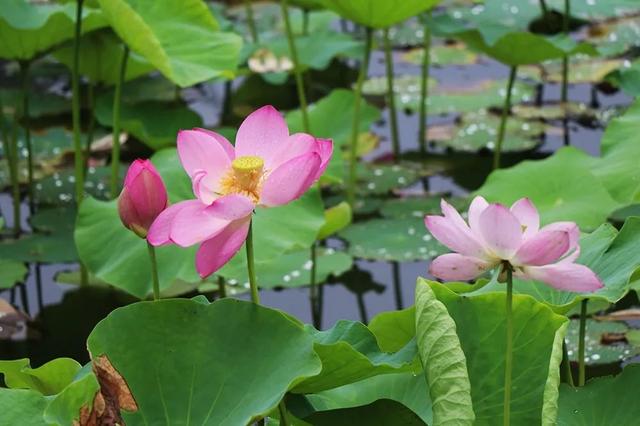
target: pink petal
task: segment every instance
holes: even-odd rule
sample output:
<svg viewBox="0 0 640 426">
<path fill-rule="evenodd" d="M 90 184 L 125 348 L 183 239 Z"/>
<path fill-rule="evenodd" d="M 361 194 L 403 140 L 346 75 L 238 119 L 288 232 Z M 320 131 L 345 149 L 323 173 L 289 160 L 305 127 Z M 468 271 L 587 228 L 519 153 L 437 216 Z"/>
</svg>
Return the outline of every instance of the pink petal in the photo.
<svg viewBox="0 0 640 426">
<path fill-rule="evenodd" d="M 317 174 L 318 169 L 321 164 L 321 158 L 319 154 L 315 152 L 310 153 L 294 158 L 283 164 L 272 172 L 266 179 L 263 185 L 260 197 L 260 204 L 267 206 L 275 206 L 285 204 L 301 196 L 313 183 Z"/>
<path fill-rule="evenodd" d="M 321 164 L 317 174 L 316 179 L 320 178 L 326 169 L 331 159 L 333 152 L 333 141 L 330 139 L 316 139 L 317 146 L 318 152 L 321 158 Z"/>
<path fill-rule="evenodd" d="M 189 201 L 184 201 L 171 205 L 160 214 L 153 223 L 150 228 L 147 237 L 149 243 L 155 246 L 165 245 L 173 242 L 171 239 L 171 227 L 176 215 L 183 209 L 195 205 L 203 205 L 199 200 L 187 200 Z"/>
<path fill-rule="evenodd" d="M 603 283 L 592 270 L 583 265 L 571 263 L 560 262 L 556 264 L 536 267 L 526 267 L 520 275 L 527 279 L 541 281 L 559 290 L 575 292 L 593 292 L 603 287 Z"/>
<path fill-rule="evenodd" d="M 538 212 L 531 200 L 527 198 L 521 198 L 512 205 L 510 210 L 517 219 L 524 230 L 522 235 L 525 239 L 533 235 L 539 230 L 540 220 Z"/>
<path fill-rule="evenodd" d="M 227 154 L 230 161 L 232 161 L 235 157 L 235 148 L 225 137 L 218 133 L 208 129 L 200 128 L 196 128 L 193 130 L 197 131 L 202 132 L 212 137 L 217 141 Z"/>
<path fill-rule="evenodd" d="M 171 241 L 180 246 L 184 247 L 188 247 L 211 238 L 215 235 L 220 232 L 228 225 L 229 221 L 223 218 L 217 217 L 210 212 L 207 205 L 197 201 L 186 206 L 181 209 L 174 215 L 171 225 L 169 237 Z"/>
<path fill-rule="evenodd" d="M 331 158 L 333 150 L 333 142 L 329 139 L 319 139 L 304 133 L 297 133 L 288 137 L 286 141 L 282 145 L 277 154 L 273 157 L 273 161 L 272 165 L 273 169 L 296 157 L 312 152 L 317 152 L 321 158 L 321 164 L 317 174 L 316 179 L 320 177 L 325 170 Z"/>
<path fill-rule="evenodd" d="M 260 157 L 265 161 L 265 170 L 273 170 L 278 162 L 277 158 L 281 147 L 288 140 L 289 132 L 286 123 L 280 113 L 272 106 L 268 105 L 256 110 L 245 119 L 240 126 L 237 133 L 235 147 L 236 157 L 249 156 L 256 156 Z"/>
<path fill-rule="evenodd" d="M 481 214 L 489 205 L 485 198 L 481 196 L 476 196 L 471 203 L 469 207 L 468 214 L 469 225 L 471 229 L 475 234 L 479 235 L 479 219 Z"/>
<path fill-rule="evenodd" d="M 522 239 L 522 229 L 519 221 L 506 207 L 500 204 L 490 204 L 479 217 L 479 231 L 486 245 L 493 254 L 498 258 L 507 260 L 510 259 L 520 246 Z"/>
<path fill-rule="evenodd" d="M 204 204 L 211 204 L 219 195 L 213 190 L 217 189 L 219 180 L 209 175 L 203 170 L 197 170 L 192 177 L 192 189 L 195 196 Z"/>
<path fill-rule="evenodd" d="M 193 179 L 197 174 L 200 180 L 198 184 L 200 189 L 195 195 L 200 197 L 200 194 L 219 192 L 219 188 L 220 180 L 229 169 L 231 164 L 231 160 L 226 151 L 216 138 L 207 133 L 197 130 L 179 131 L 177 142 L 178 153 L 182 164 L 188 175 Z"/>
<path fill-rule="evenodd" d="M 568 251 L 569 247 L 569 234 L 564 231 L 541 231 L 528 239 L 521 245 L 512 261 L 513 265 L 527 265 L 540 266 L 550 264 L 556 261 Z"/>
<path fill-rule="evenodd" d="M 251 221 L 250 216 L 248 218 L 232 222 L 221 232 L 214 237 L 202 243 L 196 254 L 196 268 L 200 276 L 204 278 L 219 270 L 225 264 L 237 253 L 246 239 Z"/>
<path fill-rule="evenodd" d="M 255 206 L 251 199 L 241 194 L 230 194 L 219 198 L 212 203 L 206 210 L 210 214 L 228 221 L 233 221 L 244 218 L 252 213 L 255 208 Z"/>
<path fill-rule="evenodd" d="M 450 253 L 439 256 L 433 260 L 429 268 L 429 273 L 434 276 L 445 281 L 464 281 L 473 279 L 477 277 L 487 270 L 491 266 L 488 262 L 475 258 L 454 253 Z"/>
<path fill-rule="evenodd" d="M 568 233 L 569 237 L 569 246 L 568 251 L 573 250 L 578 247 L 580 236 L 580 232 L 579 228 L 576 223 L 572 222 L 564 221 L 566 222 L 555 222 L 550 224 L 543 227 L 540 231 L 563 231 Z"/>
<path fill-rule="evenodd" d="M 480 258 L 485 258 L 485 249 L 477 239 L 472 235 L 470 230 L 466 230 L 462 227 L 456 225 L 453 221 L 446 217 L 431 215 L 425 217 L 425 224 L 430 233 L 441 243 L 450 249 L 461 254 Z"/>
</svg>

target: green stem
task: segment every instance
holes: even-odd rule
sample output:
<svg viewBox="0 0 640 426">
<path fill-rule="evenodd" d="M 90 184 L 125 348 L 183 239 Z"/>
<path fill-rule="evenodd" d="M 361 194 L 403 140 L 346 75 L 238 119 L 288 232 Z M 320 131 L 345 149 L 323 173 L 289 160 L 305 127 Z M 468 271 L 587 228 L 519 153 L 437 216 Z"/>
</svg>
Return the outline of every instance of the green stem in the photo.
<svg viewBox="0 0 640 426">
<path fill-rule="evenodd" d="M 155 248 L 154 246 L 147 242 L 148 253 L 151 265 L 151 270 L 153 286 L 153 297 L 156 301 L 160 299 L 160 292 L 158 272 Z"/>
<path fill-rule="evenodd" d="M 304 133 L 310 133 L 310 129 L 308 117 L 306 96 L 301 67 L 299 61 L 293 33 L 290 22 L 288 8 L 287 0 L 281 0 L 280 2 L 282 15 L 284 23 L 289 49 L 294 67 L 294 71 L 297 93 L 301 109 L 303 124 Z"/>
<path fill-rule="evenodd" d="M 226 281 L 224 277 L 222 276 L 218 276 L 218 298 L 225 298 L 227 297 L 226 290 Z"/>
<path fill-rule="evenodd" d="M 394 261 L 391 262 L 392 268 L 392 276 L 397 310 L 403 310 L 403 301 L 401 280 L 400 271 L 400 266 L 399 262 Z"/>
<path fill-rule="evenodd" d="M 317 269 L 316 265 L 317 259 L 317 243 L 314 241 L 312 244 L 310 251 L 310 259 L 311 263 L 310 276 L 310 302 L 311 306 L 312 320 L 314 327 L 319 329 L 320 325 L 320 321 L 321 315 L 319 301 L 319 286 L 317 282 Z"/>
<path fill-rule="evenodd" d="M 428 22 L 428 17 L 430 17 L 430 11 L 425 20 L 424 28 L 423 49 L 423 57 L 421 75 L 421 86 L 419 112 L 419 132 L 418 139 L 420 152 L 423 157 L 426 155 L 427 147 L 427 121 L 428 109 L 427 105 L 428 95 L 428 85 L 430 70 L 431 31 Z"/>
<path fill-rule="evenodd" d="M 14 230 L 14 237 L 18 238 L 21 232 L 21 207 L 19 173 L 19 162 L 17 142 L 17 120 L 13 120 L 15 121 L 11 128 L 11 136 L 7 135 L 6 143 L 7 151 L 7 157 L 9 165 L 9 170 L 12 187 L 13 210 Z"/>
<path fill-rule="evenodd" d="M 357 146 L 360 123 L 360 112 L 362 92 L 362 86 L 367 74 L 368 70 L 372 41 L 372 30 L 368 27 L 366 30 L 365 49 L 364 56 L 360 66 L 360 69 L 356 84 L 354 96 L 353 118 L 351 138 L 350 142 L 349 171 L 349 179 L 347 189 L 347 200 L 353 210 L 355 202 L 357 175 L 356 177 L 357 153 Z"/>
<path fill-rule="evenodd" d="M 548 8 L 545 0 L 539 0 L 539 2 L 542 14 L 544 17 L 548 12 Z"/>
<path fill-rule="evenodd" d="M 517 67 L 513 65 L 510 69 L 510 73 L 507 87 L 507 91 L 504 104 L 502 111 L 497 142 L 494 152 L 493 170 L 500 169 L 500 159 L 502 146 L 505 134 L 507 119 L 510 112 L 512 91 L 517 71 Z"/>
<path fill-rule="evenodd" d="M 289 426 L 290 422 L 289 424 L 287 413 L 287 409 L 283 398 L 280 402 L 278 406 L 280 416 L 280 420 L 279 425 L 282 426 Z"/>
<path fill-rule="evenodd" d="M 251 292 L 251 298 L 252 302 L 256 304 L 260 304 L 260 300 L 259 293 L 255 271 L 254 259 L 253 240 L 253 231 L 252 233 L 253 226 L 253 222 L 251 221 L 248 232 L 246 242 L 246 247 L 247 267 L 250 286 Z"/>
<path fill-rule="evenodd" d="M 35 210 L 35 206 L 33 186 L 34 180 L 33 154 L 29 118 L 29 93 L 30 89 L 29 80 L 29 62 L 23 61 L 19 62 L 22 87 L 22 107 L 21 118 L 24 129 L 25 139 L 27 150 L 28 185 L 27 188 L 29 210 L 32 215 Z"/>
<path fill-rule="evenodd" d="M 76 205 L 80 205 L 84 196 L 84 184 L 85 164 L 81 140 L 81 116 L 79 74 L 80 46 L 82 18 L 83 0 L 77 0 L 75 30 L 73 57 L 72 78 L 72 111 L 73 133 L 75 175 L 75 189 Z"/>
<path fill-rule="evenodd" d="M 87 86 L 87 94 L 88 110 L 89 122 L 87 127 L 87 131 L 85 145 L 84 165 L 85 179 L 87 174 L 89 165 L 89 161 L 91 156 L 91 148 L 93 141 L 95 126 L 95 119 L 94 115 L 95 105 L 95 89 L 93 83 L 89 82 Z"/>
<path fill-rule="evenodd" d="M 565 54 L 563 57 L 562 68 L 562 80 L 561 97 L 561 101 L 565 108 L 564 115 L 564 119 L 568 121 L 568 110 L 567 106 L 568 98 L 568 86 L 569 64 L 569 56 Z M 571 0 L 565 0 L 565 11 L 563 19 L 563 31 L 566 36 L 568 36 L 569 32 L 570 1 Z M 565 145 L 568 145 L 569 140 L 568 131 L 568 126 L 564 126 L 564 139 Z"/>
<path fill-rule="evenodd" d="M 302 10 L 303 16 L 303 23 L 302 32 L 304 36 L 308 35 L 309 25 L 309 10 L 305 8 L 305 9 Z"/>
<path fill-rule="evenodd" d="M 587 309 L 588 299 L 583 299 L 581 303 L 579 330 L 578 355 L 579 370 L 578 379 L 578 386 L 584 386 L 585 382 L 586 375 L 585 356 L 585 341 L 586 327 Z"/>
<path fill-rule="evenodd" d="M 569 358 L 566 340 L 563 339 L 563 351 L 562 368 L 564 381 L 574 388 L 573 374 L 572 374 L 570 358 Z"/>
<path fill-rule="evenodd" d="M 252 39 L 253 43 L 259 43 L 259 38 L 254 18 L 253 11 L 251 3 L 251 0 L 244 0 L 245 8 L 247 17 L 247 21 Z"/>
<path fill-rule="evenodd" d="M 504 420 L 503 424 L 506 426 L 510 425 L 510 413 L 511 391 L 512 368 L 513 358 L 513 325 L 512 304 L 513 294 L 512 271 L 511 267 L 508 265 L 503 266 L 503 271 L 506 271 L 507 276 L 506 309 L 506 340 L 505 363 L 504 396 L 504 402 L 503 406 L 504 410 L 503 419 Z"/>
<path fill-rule="evenodd" d="M 116 83 L 115 89 L 113 109 L 113 131 L 111 164 L 112 168 L 111 173 L 111 180 L 110 185 L 111 197 L 114 198 L 118 196 L 119 183 L 120 149 L 120 114 L 122 87 L 125 79 L 126 69 L 129 53 L 129 49 L 127 45 L 124 45 L 123 54 L 120 63 L 120 70 L 118 79 Z"/>
<path fill-rule="evenodd" d="M 395 102 L 394 83 L 393 84 L 394 76 L 392 49 L 391 43 L 389 37 L 389 29 L 385 28 L 383 32 L 384 40 L 384 49 L 386 70 L 387 88 L 387 95 L 389 108 L 391 131 L 391 138 L 394 158 L 394 162 L 398 162 L 400 155 L 400 150 L 397 119 L 397 114 Z"/>
</svg>

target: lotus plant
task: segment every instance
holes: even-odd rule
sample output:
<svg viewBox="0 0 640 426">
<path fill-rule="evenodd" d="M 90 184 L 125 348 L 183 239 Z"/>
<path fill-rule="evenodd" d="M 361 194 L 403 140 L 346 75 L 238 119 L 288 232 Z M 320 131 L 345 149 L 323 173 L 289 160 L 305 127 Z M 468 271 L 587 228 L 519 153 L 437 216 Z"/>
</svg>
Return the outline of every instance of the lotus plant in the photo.
<svg viewBox="0 0 640 426">
<path fill-rule="evenodd" d="M 150 227 L 159 215 L 167 208 L 168 200 L 167 192 L 163 180 L 151 162 L 151 161 L 138 159 L 133 162 L 129 168 L 126 175 L 123 189 L 118 199 L 118 211 L 123 224 L 141 238 L 147 238 Z M 154 299 L 159 300 L 159 284 L 154 246 L 147 243 L 152 269 Z"/>
<path fill-rule="evenodd" d="M 200 244 L 196 257 L 196 268 L 201 277 L 206 277 L 214 273 L 232 258 L 246 240 L 247 258 L 252 298 L 254 302 L 259 303 L 259 299 L 253 263 L 253 249 L 251 225 L 252 214 L 257 206 L 272 207 L 286 204 L 300 197 L 323 173 L 330 159 L 333 148 L 332 141 L 316 138 L 308 134 L 300 133 L 290 135 L 286 124 L 280 113 L 271 106 L 265 106 L 249 115 L 238 129 L 235 147 L 224 137 L 212 131 L 198 129 L 182 131 L 178 134 L 177 147 L 181 163 L 191 179 L 195 199 L 180 202 L 171 206 L 161 213 L 151 226 L 148 237 L 149 242 L 155 246 L 174 244 L 184 247 Z"/>
<path fill-rule="evenodd" d="M 523 198 L 517 201 L 509 208 L 501 204 L 490 204 L 482 196 L 474 198 L 469 208 L 468 224 L 455 209 L 445 201 L 441 201 L 442 216 L 428 215 L 425 219 L 425 225 L 434 237 L 444 245 L 455 252 L 439 256 L 431 262 L 430 273 L 443 280 L 472 280 L 490 269 L 500 268 L 499 280 L 507 283 L 506 305 L 507 338 L 504 405 L 504 425 L 509 424 L 511 384 L 513 327 L 512 320 L 512 276 L 541 281 L 559 290 L 578 292 L 591 292 L 603 287 L 602 282 L 591 269 L 575 262 L 580 253 L 579 239 L 580 233 L 578 226 L 572 222 L 555 222 L 541 228 L 538 211 L 529 199 Z"/>
</svg>

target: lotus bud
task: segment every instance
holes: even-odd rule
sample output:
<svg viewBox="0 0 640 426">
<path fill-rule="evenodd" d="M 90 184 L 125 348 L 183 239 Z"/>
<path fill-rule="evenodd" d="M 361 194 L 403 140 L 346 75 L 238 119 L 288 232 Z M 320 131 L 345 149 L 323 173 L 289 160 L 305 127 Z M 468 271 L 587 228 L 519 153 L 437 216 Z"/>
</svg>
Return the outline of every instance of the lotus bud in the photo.
<svg viewBox="0 0 640 426">
<path fill-rule="evenodd" d="M 161 212 L 166 209 L 168 202 L 167 192 L 162 179 L 153 165 L 149 160 L 136 159 L 127 170 L 123 189 L 118 200 L 118 210 L 122 223 L 140 237 L 145 239 L 152 223 Z"/>
</svg>

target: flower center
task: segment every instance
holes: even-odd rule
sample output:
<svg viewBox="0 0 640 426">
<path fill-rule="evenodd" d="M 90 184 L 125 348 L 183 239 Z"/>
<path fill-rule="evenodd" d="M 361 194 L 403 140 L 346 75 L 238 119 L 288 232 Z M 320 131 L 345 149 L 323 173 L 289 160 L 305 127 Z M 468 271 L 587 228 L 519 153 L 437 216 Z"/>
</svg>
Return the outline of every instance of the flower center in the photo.
<svg viewBox="0 0 640 426">
<path fill-rule="evenodd" d="M 262 182 L 264 173 L 264 160 L 257 156 L 243 156 L 237 158 L 232 161 L 231 168 L 223 178 L 221 183 L 223 195 L 234 193 L 242 194 L 251 198 L 254 202 L 258 202 L 259 198 L 260 189 Z"/>
</svg>

